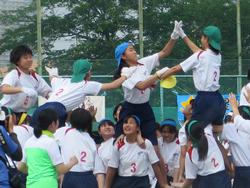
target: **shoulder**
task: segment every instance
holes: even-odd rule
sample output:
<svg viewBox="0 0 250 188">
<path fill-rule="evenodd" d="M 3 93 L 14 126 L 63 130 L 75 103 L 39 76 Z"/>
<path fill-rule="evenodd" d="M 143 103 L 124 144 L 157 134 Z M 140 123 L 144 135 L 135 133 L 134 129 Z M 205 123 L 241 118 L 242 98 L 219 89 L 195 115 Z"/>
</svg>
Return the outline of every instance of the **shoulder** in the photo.
<svg viewBox="0 0 250 188">
<path fill-rule="evenodd" d="M 155 53 L 155 54 L 144 57 L 138 60 L 139 63 L 144 64 L 148 62 L 148 61 L 159 60 L 159 53 Z"/>
</svg>

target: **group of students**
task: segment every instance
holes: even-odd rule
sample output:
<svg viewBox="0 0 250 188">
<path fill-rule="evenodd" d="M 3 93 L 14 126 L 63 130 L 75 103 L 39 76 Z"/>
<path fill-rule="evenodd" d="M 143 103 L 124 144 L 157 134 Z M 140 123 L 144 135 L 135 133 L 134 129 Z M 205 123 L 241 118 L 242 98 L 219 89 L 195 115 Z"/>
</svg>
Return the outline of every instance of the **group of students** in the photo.
<svg viewBox="0 0 250 188">
<path fill-rule="evenodd" d="M 58 187 L 58 174 L 64 174 L 59 181 L 63 188 L 97 187 L 102 188 L 119 187 L 156 187 L 167 188 L 171 186 L 184 188 L 192 185 L 193 188 L 204 188 L 211 187 L 230 188 L 231 184 L 226 168 L 228 163 L 227 156 L 218 139 L 218 135 L 228 141 L 235 168 L 234 188 L 247 187 L 250 164 L 248 152 L 249 127 L 250 116 L 249 103 L 250 89 L 247 84 L 242 90 L 242 96 L 248 104 L 238 110 L 234 95 L 230 95 L 230 102 L 234 114 L 232 123 L 223 125 L 223 121 L 226 109 L 224 101 L 219 91 L 219 83 L 221 60 L 221 32 L 217 26 L 208 26 L 202 31 L 201 42 L 202 50 L 187 37 L 182 28 L 182 22 L 176 22 L 170 39 L 161 51 L 157 53 L 138 60 L 136 51 L 132 43 L 126 41 L 115 48 L 115 58 L 117 62 L 117 69 L 114 76 L 115 80 L 110 83 L 102 83 L 91 81 L 91 62 L 81 59 L 74 62 L 73 67 L 73 74 L 71 78 L 60 78 L 57 68 L 45 67 L 50 77 L 51 87 L 46 81 L 30 68 L 32 64 L 32 51 L 25 45 L 18 46 L 10 53 L 10 61 L 15 64 L 16 68 L 6 75 L 1 84 L 0 90 L 4 97 L 0 101 L 2 108 L 12 109 L 11 117 L 18 119 L 7 126 L 6 122 L 0 127 L 8 147 L 0 147 L 0 156 L 5 160 L 5 153 L 18 162 L 19 169 L 28 173 L 26 186 L 30 188 L 49 187 Z M 195 100 L 183 111 L 187 120 L 178 132 L 176 122 L 172 119 L 166 119 L 159 124 L 160 138 L 157 137 L 157 125 L 153 111 L 149 103 L 151 89 L 157 81 L 181 71 L 187 72 L 193 70 L 193 78 L 195 87 L 198 91 Z M 114 117 L 116 121 L 115 125 L 111 120 L 105 119 L 99 122 L 98 130 L 104 141 L 97 147 L 91 136 L 92 116 L 88 110 L 80 107 L 87 95 L 96 95 L 102 90 L 114 89 L 122 86 L 124 94 L 124 102 L 116 107 Z M 180 36 L 193 53 L 188 59 L 171 68 L 165 67 L 150 75 L 154 69 L 159 66 L 160 60 L 170 54 L 176 42 Z M 46 103 L 36 109 L 31 118 L 30 126 L 24 125 L 13 126 L 13 124 L 21 124 L 28 109 L 36 104 L 38 95 L 48 98 Z M 7 170 L 4 164 L 4 160 L 0 160 L 1 173 L 0 178 L 0 187 L 9 187 Z M 34 133 L 24 139 L 24 133 L 19 131 L 14 132 L 13 127 L 22 127 L 25 131 Z M 1 110 L 4 114 L 4 120 L 6 120 L 7 112 Z M 9 137 L 6 130 L 10 132 L 13 142 Z M 22 142 L 20 147 L 18 140 Z"/>
</svg>

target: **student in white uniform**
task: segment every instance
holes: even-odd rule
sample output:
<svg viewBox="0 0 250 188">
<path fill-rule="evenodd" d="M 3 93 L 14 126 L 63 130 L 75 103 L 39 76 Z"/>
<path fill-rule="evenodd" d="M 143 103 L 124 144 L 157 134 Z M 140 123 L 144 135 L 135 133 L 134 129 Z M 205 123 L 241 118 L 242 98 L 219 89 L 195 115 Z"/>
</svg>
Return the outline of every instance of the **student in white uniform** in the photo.
<svg viewBox="0 0 250 188">
<path fill-rule="evenodd" d="M 226 173 L 225 168 L 223 157 L 217 144 L 212 134 L 205 133 L 203 127 L 199 122 L 195 120 L 191 120 L 185 127 L 188 138 L 188 152 L 186 153 L 185 166 L 185 171 L 186 179 L 182 185 L 177 187 L 187 188 L 192 185 L 193 188 L 205 188 L 209 187 L 216 188 L 230 188 L 231 186 L 230 180 Z"/>
<path fill-rule="evenodd" d="M 250 107 L 248 106 L 240 106 L 238 110 L 238 103 L 234 94 L 230 93 L 229 96 L 229 102 L 233 112 L 234 122 L 235 125 L 237 129 L 242 131 L 250 135 Z M 241 110 L 241 114 L 240 112 Z M 249 141 L 248 142 L 249 144 Z"/>
<path fill-rule="evenodd" d="M 42 188 L 46 187 L 53 188 L 58 188 L 58 179 L 57 181 L 58 174 L 63 174 L 70 170 L 78 161 L 76 157 L 72 157 L 75 154 L 71 153 L 70 161 L 66 164 L 63 163 L 63 160 L 59 150 L 59 147 L 54 138 L 53 134 L 58 127 L 58 118 L 57 114 L 54 110 L 50 109 L 46 109 L 39 112 L 37 119 L 37 125 L 34 129 L 34 135 L 27 141 L 23 150 L 24 155 L 20 169 L 23 171 L 28 170 L 28 173 L 26 185 L 27 188 Z"/>
<path fill-rule="evenodd" d="M 4 78 L 1 84 L 1 91 L 4 95 L 0 102 L 1 106 L 5 106 L 11 109 L 19 116 L 24 112 L 28 112 L 28 109 L 36 105 L 37 101 L 38 95 L 48 98 L 52 88 L 48 85 L 44 79 L 31 69 L 32 64 L 34 60 L 32 58 L 33 54 L 31 50 L 27 45 L 21 45 L 16 47 L 11 51 L 10 56 L 10 62 L 14 64 L 16 68 L 9 72 Z"/>
<path fill-rule="evenodd" d="M 160 150 L 161 154 L 163 157 L 165 165 L 166 174 L 168 178 L 167 179 L 170 186 L 170 182 L 177 182 L 178 175 L 179 171 L 179 167 L 180 147 L 178 137 L 178 133 L 176 121 L 172 119 L 166 119 L 160 123 L 160 129 L 162 137 L 158 139 L 158 143 Z"/>
<path fill-rule="evenodd" d="M 156 154 L 152 144 L 148 139 L 142 140 L 140 134 L 140 127 L 141 123 L 139 118 L 134 115 L 130 115 L 124 119 L 123 130 L 125 136 L 116 142 L 113 148 L 111 159 L 109 160 L 107 173 L 106 178 L 106 188 L 119 188 L 123 187 L 130 188 L 146 188 L 150 187 L 148 175 L 149 166 L 151 165 L 158 180 L 160 186 L 165 188 L 169 187 L 166 182 L 160 170 L 159 160 Z M 115 175 L 118 170 L 118 177 L 115 178 Z M 138 143 L 139 138 L 142 142 Z"/>
<path fill-rule="evenodd" d="M 237 129 L 234 123 L 228 123 L 223 126 L 223 130 L 220 138 L 226 140 L 229 144 L 229 149 L 232 155 L 233 162 L 235 166 L 235 175 L 233 183 L 233 188 L 245 188 L 249 187 L 250 183 L 250 178 L 249 180 L 250 174 L 250 149 L 247 140 L 249 141 L 249 135 Z"/>
<path fill-rule="evenodd" d="M 122 127 L 124 119 L 126 116 L 134 114 L 140 118 L 142 124 L 141 125 L 142 136 L 150 140 L 153 145 L 157 145 L 156 128 L 156 124 L 154 114 L 149 102 L 150 93 L 151 89 L 155 84 L 159 77 L 167 68 L 159 71 L 155 75 L 150 75 L 153 69 L 159 66 L 160 60 L 168 56 L 171 52 L 175 44 L 177 38 L 174 33 L 176 32 L 174 28 L 171 38 L 161 51 L 152 55 L 137 60 L 137 53 L 131 42 L 124 42 L 118 45 L 115 50 L 115 58 L 117 62 L 117 69 L 114 75 L 115 80 L 121 76 L 121 72 L 124 67 L 128 67 L 133 73 L 130 78 L 123 82 L 122 86 L 124 94 L 124 102 L 121 111 L 119 115 L 119 120 L 116 126 L 116 137 L 122 134 Z"/>
<path fill-rule="evenodd" d="M 182 71 L 186 72 L 192 69 L 193 73 L 193 79 L 195 87 L 197 91 L 197 95 L 194 102 L 194 106 L 193 110 L 192 119 L 198 120 L 202 123 L 204 127 L 211 123 L 215 132 L 219 133 L 222 129 L 224 115 L 226 109 L 224 100 L 222 96 L 219 92 L 220 85 L 219 82 L 220 77 L 221 57 L 221 33 L 219 28 L 215 26 L 208 26 L 202 30 L 201 43 L 202 49 L 199 48 L 186 36 L 181 27 L 180 28 L 180 35 L 184 41 L 194 53 L 194 54 L 179 64 L 171 68 L 164 73 L 161 77 L 163 79 L 177 73 Z"/>
<path fill-rule="evenodd" d="M 58 84 L 59 81 L 59 86 L 56 86 L 49 98 L 45 104 L 39 107 L 33 115 L 31 123 L 32 127 L 36 118 L 36 114 L 41 110 L 47 108 L 53 108 L 58 112 L 59 116 L 59 125 L 60 127 L 64 126 L 67 115 L 67 113 L 76 108 L 84 102 L 85 96 L 90 95 L 96 95 L 102 90 L 106 90 L 118 88 L 129 76 L 128 72 L 122 71 L 122 77 L 110 83 L 104 83 L 104 84 L 94 81 L 90 81 L 91 77 L 91 72 L 92 66 L 90 62 L 86 60 L 80 59 L 75 61 L 73 67 L 73 74 L 71 78 L 65 78 L 67 79 L 57 77 L 53 77 L 51 81 L 52 85 Z"/>
<path fill-rule="evenodd" d="M 86 110 L 82 108 L 78 108 L 74 110 L 73 109 L 70 119 L 71 128 L 70 128 L 65 131 L 65 135 L 61 143 L 60 143 L 62 155 L 64 162 L 67 163 L 72 155 L 73 153 L 78 159 L 79 163 L 73 167 L 70 171 L 65 174 L 63 180 L 62 184 L 62 188 L 97 188 L 98 186 L 97 181 L 93 173 L 95 160 L 96 150 L 96 146 L 94 140 L 90 136 L 88 132 L 92 126 L 92 117 L 90 113 Z"/>
<path fill-rule="evenodd" d="M 115 133 L 114 128 L 114 124 L 111 120 L 107 119 L 104 119 L 100 121 L 98 127 L 98 131 L 103 140 L 104 140 L 99 147 L 98 146 L 97 153 L 95 159 L 95 166 L 94 173 L 96 176 L 98 184 L 98 188 L 104 188 L 105 186 L 105 179 L 108 166 L 108 163 L 111 158 L 114 140 L 114 138 L 113 138 Z"/>
<path fill-rule="evenodd" d="M 250 69 L 248 69 L 248 76 L 247 74 L 248 83 L 242 87 L 240 95 L 240 106 L 244 105 L 249 106 L 250 106 L 250 104 L 248 100 L 247 101 L 247 96 L 248 96 L 250 95 L 249 90 L 250 92 Z"/>
</svg>

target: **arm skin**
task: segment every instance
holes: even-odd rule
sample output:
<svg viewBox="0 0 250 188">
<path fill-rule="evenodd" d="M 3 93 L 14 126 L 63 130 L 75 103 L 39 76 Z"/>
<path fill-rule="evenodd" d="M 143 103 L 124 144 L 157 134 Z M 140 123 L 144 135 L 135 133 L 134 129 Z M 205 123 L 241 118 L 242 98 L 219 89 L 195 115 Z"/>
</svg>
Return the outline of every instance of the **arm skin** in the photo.
<svg viewBox="0 0 250 188">
<path fill-rule="evenodd" d="M 182 71 L 182 69 L 180 65 L 178 65 L 180 64 L 176 65 L 173 67 L 172 67 L 169 69 L 162 75 L 161 76 L 160 78 L 162 79 L 166 79 L 165 78 L 175 74 Z"/>
<path fill-rule="evenodd" d="M 159 59 L 162 59 L 167 56 L 171 53 L 174 46 L 176 42 L 176 40 L 172 39 L 170 39 L 164 47 L 159 53 Z"/>
<path fill-rule="evenodd" d="M 117 168 L 108 167 L 107 173 L 106 176 L 106 188 L 111 188 L 114 178 L 117 172 Z"/>
<path fill-rule="evenodd" d="M 21 87 L 15 87 L 8 85 L 3 85 L 1 88 L 1 92 L 4 94 L 15 94 L 23 92 Z"/>
<path fill-rule="evenodd" d="M 200 51 L 203 49 L 199 48 L 195 43 L 193 43 L 187 36 L 183 38 L 183 40 L 185 43 L 190 49 L 193 53 L 198 52 L 196 51 Z"/>
<path fill-rule="evenodd" d="M 121 77 L 113 81 L 114 82 L 106 83 L 102 84 L 101 90 L 108 90 L 115 89 L 121 86 L 123 82 L 127 79 L 125 76 L 121 76 Z"/>
</svg>

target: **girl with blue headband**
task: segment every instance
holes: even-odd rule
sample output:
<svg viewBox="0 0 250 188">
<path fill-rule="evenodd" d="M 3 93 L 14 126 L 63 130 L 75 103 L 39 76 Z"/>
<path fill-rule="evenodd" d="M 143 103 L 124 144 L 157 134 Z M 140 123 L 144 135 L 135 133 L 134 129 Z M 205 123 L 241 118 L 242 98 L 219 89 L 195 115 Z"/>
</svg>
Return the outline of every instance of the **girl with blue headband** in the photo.
<svg viewBox="0 0 250 188">
<path fill-rule="evenodd" d="M 165 165 L 166 174 L 169 185 L 170 185 L 170 181 L 172 182 L 176 182 L 178 177 L 179 167 L 180 147 L 178 138 L 178 134 L 177 125 L 174 119 L 166 119 L 160 123 L 160 129 L 162 137 L 158 139 L 158 143 L 160 150 L 161 154 L 163 157 Z"/>
<path fill-rule="evenodd" d="M 149 167 L 152 166 L 154 172 L 161 187 L 166 188 L 170 187 L 165 183 L 165 181 L 160 170 L 159 164 L 159 160 L 152 144 L 148 139 L 143 140 L 139 146 L 138 141 L 138 134 L 140 134 L 141 120 L 137 116 L 133 115 L 128 115 L 124 120 L 123 126 L 123 130 L 125 137 L 121 138 L 118 142 L 115 142 L 112 153 L 112 156 L 108 164 L 108 169 L 106 179 L 106 188 L 119 188 L 123 187 L 130 188 L 146 188 L 150 187 L 150 184 L 148 175 L 149 171 Z M 114 179 L 115 175 L 118 171 L 118 178 Z M 142 144 L 145 147 L 141 147 Z"/>
</svg>

